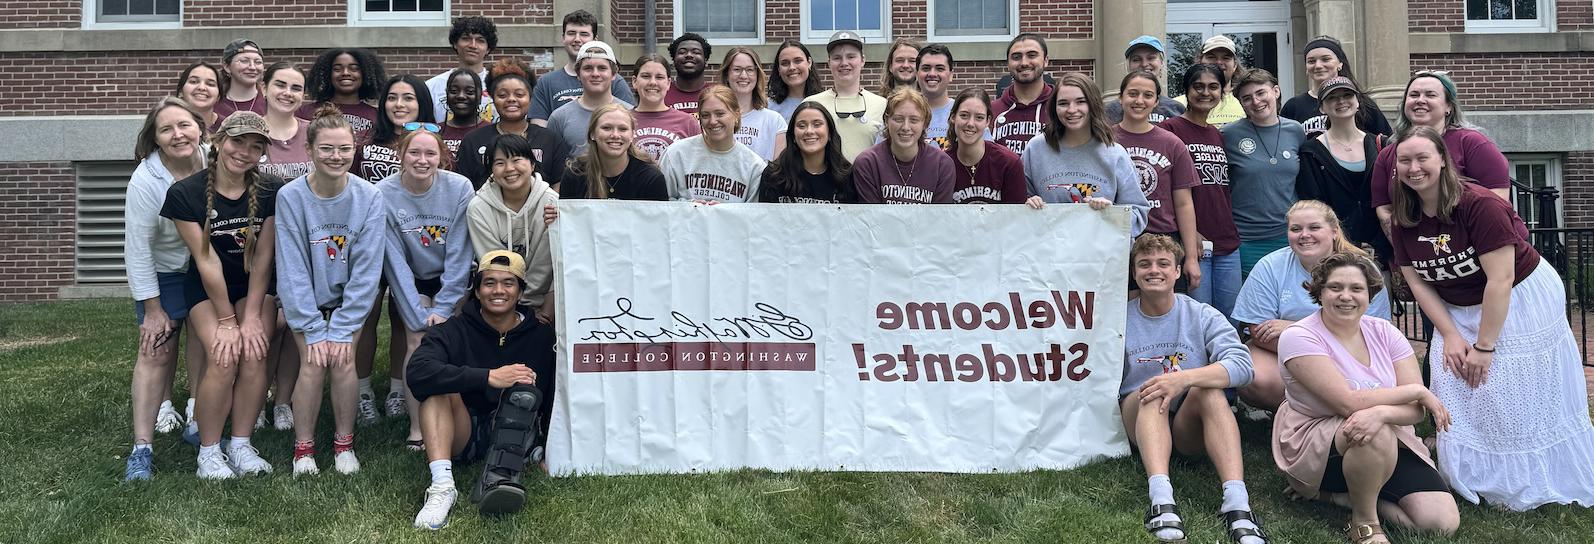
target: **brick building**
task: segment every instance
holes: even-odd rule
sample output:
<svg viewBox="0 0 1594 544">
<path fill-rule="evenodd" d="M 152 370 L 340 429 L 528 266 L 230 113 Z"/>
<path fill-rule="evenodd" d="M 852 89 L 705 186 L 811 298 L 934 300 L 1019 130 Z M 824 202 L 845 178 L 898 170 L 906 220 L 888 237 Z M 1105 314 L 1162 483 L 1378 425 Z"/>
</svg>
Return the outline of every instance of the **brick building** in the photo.
<svg viewBox="0 0 1594 544">
<path fill-rule="evenodd" d="M 1329 34 L 1344 41 L 1357 75 L 1386 109 L 1392 111 L 1411 69 L 1447 69 L 1458 83 L 1469 118 L 1493 137 L 1511 160 L 1519 182 L 1560 187 L 1562 224 L 1587 225 L 1594 213 L 1594 103 L 1594 0 L 1238 0 L 1195 2 L 1183 0 L 685 0 L 674 2 L 650 0 L 282 0 L 266 3 L 231 0 L 30 0 L 0 6 L 0 126 L 0 302 L 103 295 L 125 296 L 121 258 L 121 200 L 141 113 L 159 96 L 169 92 L 181 67 L 197 57 L 218 61 L 221 47 L 235 37 L 249 37 L 264 47 L 267 61 L 308 62 L 325 46 L 372 47 L 385 59 L 389 73 L 436 74 L 453 63 L 446 41 L 449 16 L 488 15 L 500 25 L 500 50 L 493 56 L 520 55 L 541 72 L 563 63 L 558 24 L 562 13 L 585 8 L 603 20 L 599 38 L 616 44 L 622 60 L 640 56 L 651 37 L 660 50 L 677 31 L 694 30 L 718 45 L 750 44 L 768 61 L 777 42 L 794 37 L 821 48 L 833 28 L 855 28 L 870 40 L 869 60 L 883 60 L 885 43 L 900 35 L 950 44 L 956 56 L 958 85 L 992 85 L 1002 72 L 1006 41 L 1019 31 L 1047 36 L 1054 73 L 1080 69 L 1112 83 L 1123 73 L 1122 45 L 1143 32 L 1167 36 L 1177 67 L 1201 39 L 1219 32 L 1238 38 L 1247 63 L 1279 72 L 1287 97 L 1305 89 L 1298 48 L 1313 36 Z M 881 77 L 877 61 L 864 76 L 870 86 Z"/>
</svg>

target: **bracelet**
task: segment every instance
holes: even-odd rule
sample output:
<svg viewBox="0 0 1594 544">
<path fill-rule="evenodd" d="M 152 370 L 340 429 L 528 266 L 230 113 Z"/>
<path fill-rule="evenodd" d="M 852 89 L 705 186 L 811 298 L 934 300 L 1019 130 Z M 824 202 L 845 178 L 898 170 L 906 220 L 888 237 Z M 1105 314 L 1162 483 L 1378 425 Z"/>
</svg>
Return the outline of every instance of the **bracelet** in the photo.
<svg viewBox="0 0 1594 544">
<path fill-rule="evenodd" d="M 217 330 L 236 330 L 239 328 L 236 325 L 232 326 L 219 325 Z"/>
<path fill-rule="evenodd" d="M 1495 348 L 1485 349 L 1478 346 L 1477 343 L 1473 343 L 1471 347 L 1476 351 L 1486 353 L 1493 353 L 1497 350 Z"/>
<path fill-rule="evenodd" d="M 218 318 L 218 323 L 222 323 L 228 320 L 236 320 L 236 313 L 230 315 Z"/>
</svg>

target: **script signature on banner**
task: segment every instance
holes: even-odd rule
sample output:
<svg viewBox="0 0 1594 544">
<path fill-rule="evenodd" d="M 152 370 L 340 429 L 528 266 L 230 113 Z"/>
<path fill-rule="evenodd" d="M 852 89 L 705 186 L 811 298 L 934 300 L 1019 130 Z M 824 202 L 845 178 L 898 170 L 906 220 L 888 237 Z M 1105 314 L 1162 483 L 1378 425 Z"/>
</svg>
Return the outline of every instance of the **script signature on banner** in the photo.
<svg viewBox="0 0 1594 544">
<path fill-rule="evenodd" d="M 598 327 L 588 331 L 579 341 L 629 340 L 649 342 L 708 339 L 717 342 L 772 338 L 778 335 L 790 340 L 803 341 L 812 339 L 813 332 L 810 326 L 769 303 L 754 303 L 755 315 L 701 319 L 676 311 L 670 312 L 668 321 L 653 324 L 658 318 L 640 315 L 633 311 L 633 303 L 630 298 L 620 297 L 615 300 L 616 314 L 579 318 L 577 323 L 596 322 Z"/>
</svg>

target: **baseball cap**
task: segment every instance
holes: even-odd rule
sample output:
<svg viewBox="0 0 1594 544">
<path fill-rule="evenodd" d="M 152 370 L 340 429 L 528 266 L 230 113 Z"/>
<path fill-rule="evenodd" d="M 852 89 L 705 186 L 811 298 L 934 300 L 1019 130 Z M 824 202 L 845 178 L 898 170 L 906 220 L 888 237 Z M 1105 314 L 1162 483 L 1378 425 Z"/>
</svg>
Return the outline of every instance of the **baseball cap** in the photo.
<svg viewBox="0 0 1594 544">
<path fill-rule="evenodd" d="M 525 271 L 526 267 L 524 258 L 515 252 L 507 250 L 494 250 L 485 254 L 479 259 L 478 272 L 493 271 L 503 271 L 509 273 L 525 282 Z"/>
<path fill-rule="evenodd" d="M 1142 35 L 1129 42 L 1128 46 L 1125 50 L 1124 56 L 1127 57 L 1132 53 L 1135 48 L 1143 46 L 1150 47 L 1161 53 L 1166 52 L 1161 40 L 1156 37 L 1149 35 Z"/>
<path fill-rule="evenodd" d="M 1237 55 L 1238 51 L 1234 41 L 1226 35 L 1218 34 L 1204 41 L 1201 49 L 1202 55 L 1217 49 L 1226 49 Z"/>
<path fill-rule="evenodd" d="M 576 60 L 578 64 L 583 60 L 591 58 L 595 58 L 607 60 L 613 63 L 617 63 L 615 55 L 611 46 L 604 42 L 600 41 L 590 41 L 583 45 L 578 55 Z"/>
<path fill-rule="evenodd" d="M 261 48 L 254 41 L 244 38 L 240 38 L 232 41 L 224 48 L 222 59 L 223 65 L 228 64 L 233 57 L 242 52 L 247 48 L 251 48 L 263 55 Z"/>
<path fill-rule="evenodd" d="M 231 113 L 222 123 L 216 132 L 231 137 L 241 136 L 247 134 L 257 134 L 263 137 L 269 138 L 269 129 L 262 115 L 246 110 Z"/>
<path fill-rule="evenodd" d="M 1349 78 L 1342 76 L 1336 76 L 1325 81 L 1321 87 L 1320 97 L 1325 98 L 1337 90 L 1348 90 L 1354 93 L 1358 93 L 1359 91 L 1355 84 Z"/>
<path fill-rule="evenodd" d="M 826 48 L 827 53 L 839 45 L 844 44 L 850 44 L 862 49 L 864 45 L 863 39 L 855 32 L 847 30 L 843 30 L 833 33 L 828 42 Z"/>
</svg>

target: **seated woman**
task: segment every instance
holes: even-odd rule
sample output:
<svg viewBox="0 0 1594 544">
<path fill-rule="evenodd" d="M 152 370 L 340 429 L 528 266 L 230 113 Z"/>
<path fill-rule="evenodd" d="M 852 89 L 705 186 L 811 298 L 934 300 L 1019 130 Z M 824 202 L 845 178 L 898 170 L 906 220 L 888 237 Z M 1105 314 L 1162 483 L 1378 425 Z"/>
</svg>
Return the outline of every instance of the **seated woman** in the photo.
<svg viewBox="0 0 1594 544">
<path fill-rule="evenodd" d="M 1310 273 L 1322 259 L 1333 253 L 1349 252 L 1364 256 L 1364 252 L 1347 241 L 1337 214 L 1325 203 L 1310 200 L 1295 203 L 1286 214 L 1288 247 L 1276 250 L 1260 259 L 1243 285 L 1231 316 L 1250 336 L 1247 344 L 1254 364 L 1255 378 L 1250 385 L 1240 390 L 1240 399 L 1250 407 L 1243 413 L 1252 420 L 1265 419 L 1266 415 L 1258 410 L 1274 411 L 1283 399 L 1284 387 L 1278 368 L 1278 337 L 1289 325 L 1318 311 L 1318 305 L 1301 286 L 1311 277 Z M 1386 294 L 1380 292 L 1371 297 L 1368 313 L 1374 317 L 1390 319 L 1390 307 Z"/>
<path fill-rule="evenodd" d="M 1381 518 L 1411 529 L 1452 534 L 1460 523 L 1457 505 L 1412 426 L 1432 411 L 1437 428 L 1447 429 L 1451 418 L 1439 398 L 1423 386 L 1419 366 L 1404 335 L 1389 322 L 1366 315 L 1370 301 L 1382 288 L 1380 272 L 1368 257 L 1343 251 L 1323 259 L 1313 270 L 1306 291 L 1323 308 L 1288 327 L 1279 338 L 1279 359 L 1282 363 L 1286 398 L 1279 407 L 1273 430 L 1273 454 L 1276 465 L 1287 475 L 1293 492 L 1306 497 L 1325 499 L 1352 508 L 1347 537 L 1355 544 L 1387 543 L 1380 525 Z"/>
<path fill-rule="evenodd" d="M 1161 542 L 1186 542 L 1186 532 L 1174 501 L 1168 471 L 1169 459 L 1175 447 L 1182 455 L 1210 455 L 1222 482 L 1223 498 L 1221 508 L 1231 542 L 1261 544 L 1268 541 L 1251 512 L 1243 476 L 1243 465 L 1237 423 L 1229 408 L 1223 389 L 1243 385 L 1251 380 L 1251 363 L 1233 328 L 1216 309 L 1174 292 L 1174 285 L 1180 276 L 1183 248 L 1166 235 L 1148 234 L 1135 240 L 1131 254 L 1134 278 L 1140 289 L 1140 296 L 1128 302 L 1123 378 L 1119 391 L 1123 423 L 1131 443 L 1136 445 L 1147 473 L 1151 502 L 1144 527 Z"/>
</svg>

